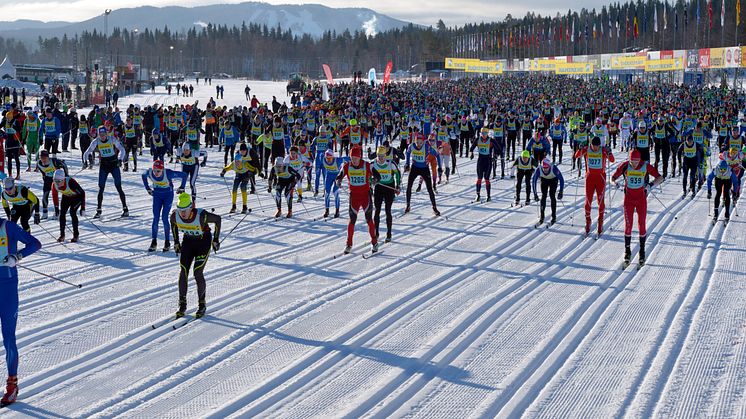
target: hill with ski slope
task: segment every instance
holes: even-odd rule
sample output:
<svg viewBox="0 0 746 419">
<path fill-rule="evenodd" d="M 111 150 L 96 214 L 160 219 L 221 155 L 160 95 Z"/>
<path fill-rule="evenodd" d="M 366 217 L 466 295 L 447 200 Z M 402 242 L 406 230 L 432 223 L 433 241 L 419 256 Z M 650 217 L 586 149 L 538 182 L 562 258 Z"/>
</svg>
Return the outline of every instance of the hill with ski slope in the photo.
<svg viewBox="0 0 746 419">
<path fill-rule="evenodd" d="M 208 165 L 200 173 L 197 205 L 223 215 L 223 247 L 206 264 L 208 315 L 175 330 L 166 322 L 176 311 L 178 260 L 174 253 L 146 253 L 150 240 L 151 202 L 138 173 L 123 173 L 131 218 L 119 219 L 120 206 L 112 185 L 107 185 L 102 221 L 82 220 L 80 244 L 57 244 L 58 224 L 50 220 L 32 228 L 45 247 L 21 264 L 84 286 L 79 290 L 20 270 L 19 348 L 21 353 L 19 402 L 0 411 L 0 417 L 443 417 L 746 417 L 746 284 L 742 268 L 746 237 L 744 217 L 733 216 L 730 224 L 711 225 L 704 191 L 682 200 L 680 178 L 668 179 L 649 201 L 647 267 L 622 270 L 623 236 L 622 192 L 611 190 L 605 233 L 597 240 L 580 235 L 584 199 L 583 180 L 569 170 L 569 158 L 560 167 L 566 177 L 564 198 L 558 209 L 558 224 L 536 230 L 537 206 L 512 207 L 514 180 L 493 180 L 491 203 L 474 204 L 475 161 L 460 158 L 457 173 L 437 189 L 441 217 L 433 217 L 425 192 L 414 194 L 412 212 L 402 217 L 403 195 L 395 201 L 394 237 L 377 255 L 364 260 L 360 255 L 369 249 L 366 232 L 359 221 L 352 255 L 335 258 L 345 246 L 347 196 L 343 193 L 343 218 L 317 222 L 323 211 L 323 198 L 308 197 L 294 206 L 295 218 L 274 220 L 274 202 L 264 189 L 249 197 L 250 215 L 227 215 L 231 200 L 226 182 L 218 176 L 223 155 L 209 148 Z M 206 103 L 218 83 L 226 85 L 226 104 L 243 104 L 243 81 L 213 81 L 213 86 L 196 86 L 195 98 L 177 98 L 162 93 L 125 98 L 122 103 Z M 284 83 L 248 82 L 261 101 L 284 98 Z M 98 170 L 84 170 L 75 176 L 87 192 L 90 213 L 95 197 Z M 40 192 L 39 174 L 23 172 L 22 182 Z M 62 154 L 74 174 L 81 168 L 78 155 Z M 190 316 L 196 307 L 195 284 L 190 280 Z"/>
</svg>

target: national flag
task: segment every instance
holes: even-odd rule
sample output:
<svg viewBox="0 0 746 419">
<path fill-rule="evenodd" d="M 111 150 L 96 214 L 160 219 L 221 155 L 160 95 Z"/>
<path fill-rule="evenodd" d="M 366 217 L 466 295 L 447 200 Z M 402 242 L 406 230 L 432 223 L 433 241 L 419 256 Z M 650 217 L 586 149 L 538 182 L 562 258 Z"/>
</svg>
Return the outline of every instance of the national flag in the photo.
<svg viewBox="0 0 746 419">
<path fill-rule="evenodd" d="M 639 30 L 637 14 L 635 14 L 633 22 L 633 34 L 634 38 L 637 38 L 639 35 Z"/>
<path fill-rule="evenodd" d="M 740 0 L 737 0 L 736 3 L 735 9 L 736 17 L 736 26 L 738 27 L 740 24 L 740 19 L 741 9 Z"/>
<path fill-rule="evenodd" d="M 657 10 L 657 6 L 654 5 L 654 32 L 658 33 L 658 23 Z"/>
<path fill-rule="evenodd" d="M 630 37 L 631 33 L 630 27 L 630 23 L 628 14 L 627 13 L 626 20 L 626 37 Z"/>
<path fill-rule="evenodd" d="M 664 4 L 663 19 L 663 25 L 664 25 L 663 29 L 666 30 L 667 28 L 667 10 L 668 6 L 667 4 L 667 0 L 666 0 Z"/>
<path fill-rule="evenodd" d="M 721 15 L 721 28 L 725 26 L 725 0 L 722 0 Z"/>
<path fill-rule="evenodd" d="M 574 18 L 572 22 L 572 27 L 570 41 L 573 42 L 575 41 L 575 34 L 574 25 L 575 27 Z"/>
<path fill-rule="evenodd" d="M 708 11 L 708 16 L 709 24 L 709 28 L 712 29 L 713 25 L 713 17 L 712 0 L 708 0 L 708 5 L 707 3 Z"/>
</svg>

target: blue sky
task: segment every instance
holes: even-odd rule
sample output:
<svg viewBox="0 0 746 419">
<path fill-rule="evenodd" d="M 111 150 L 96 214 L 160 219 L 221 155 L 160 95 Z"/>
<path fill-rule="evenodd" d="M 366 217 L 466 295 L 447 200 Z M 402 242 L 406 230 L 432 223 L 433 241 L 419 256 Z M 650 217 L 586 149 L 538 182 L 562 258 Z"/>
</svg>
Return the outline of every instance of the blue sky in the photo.
<svg viewBox="0 0 746 419">
<path fill-rule="evenodd" d="M 282 1 L 268 0 L 269 4 L 290 4 L 317 3 L 332 7 L 366 7 L 395 18 L 431 26 L 441 18 L 449 26 L 472 22 L 501 20 L 508 12 L 515 16 L 521 16 L 529 10 L 546 15 L 553 15 L 558 12 L 566 12 L 569 8 L 578 9 L 582 7 L 599 9 L 610 2 L 602 0 L 582 0 L 574 2 L 563 2 L 547 0 L 535 0 L 531 2 L 519 2 L 504 0 L 462 0 L 458 1 L 448 0 L 368 0 L 356 1 L 342 0 L 298 1 L 286 0 Z M 12 1 L 0 3 L 0 19 L 7 21 L 22 19 L 30 19 L 46 21 L 62 20 L 67 21 L 82 21 L 100 14 L 107 8 L 124 8 L 144 5 L 161 6 L 169 6 L 173 5 L 190 6 L 223 3 L 238 3 L 242 1 L 183 0 L 179 1 L 169 0 L 151 0 L 147 2 L 140 0 L 120 0 L 116 1 L 86 0 L 61 1 L 35 0 L 25 0 L 20 2 Z"/>
</svg>

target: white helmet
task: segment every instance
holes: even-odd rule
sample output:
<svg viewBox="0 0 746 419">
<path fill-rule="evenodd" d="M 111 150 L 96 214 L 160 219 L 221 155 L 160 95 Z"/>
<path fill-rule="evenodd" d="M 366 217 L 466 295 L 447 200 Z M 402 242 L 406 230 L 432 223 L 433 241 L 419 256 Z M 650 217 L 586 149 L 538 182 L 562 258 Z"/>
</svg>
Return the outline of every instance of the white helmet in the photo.
<svg viewBox="0 0 746 419">
<path fill-rule="evenodd" d="M 277 157 L 275 160 L 275 166 L 284 166 L 284 161 L 283 157 Z"/>
<path fill-rule="evenodd" d="M 66 177 L 66 175 L 63 169 L 56 169 L 53 175 L 53 181 L 57 182 L 60 181 L 64 180 Z"/>
<path fill-rule="evenodd" d="M 191 153 L 191 148 L 189 144 L 185 142 L 182 147 L 182 152 L 186 151 L 190 151 Z"/>
<path fill-rule="evenodd" d="M 647 128 L 646 122 L 642 121 L 641 121 L 638 126 L 638 128 L 642 130 Z"/>
</svg>

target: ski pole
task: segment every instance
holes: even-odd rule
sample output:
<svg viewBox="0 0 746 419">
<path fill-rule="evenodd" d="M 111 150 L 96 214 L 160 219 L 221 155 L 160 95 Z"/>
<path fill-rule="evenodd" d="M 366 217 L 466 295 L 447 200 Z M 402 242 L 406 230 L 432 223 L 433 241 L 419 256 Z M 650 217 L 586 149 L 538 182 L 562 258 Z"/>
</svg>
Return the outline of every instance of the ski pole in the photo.
<svg viewBox="0 0 746 419">
<path fill-rule="evenodd" d="M 222 244 L 222 243 L 245 219 L 250 213 L 251 212 L 247 212 L 242 218 L 224 237 L 220 242 L 221 246 Z"/>
<path fill-rule="evenodd" d="M 51 279 L 57 281 L 70 285 L 77 288 L 81 288 L 84 286 L 81 284 L 75 284 L 61 279 L 56 277 L 27 267 L 22 265 L 17 265 L 17 267 L 19 267 Z"/>
<path fill-rule="evenodd" d="M 89 217 L 85 216 L 86 220 L 91 224 L 101 233 L 111 241 L 113 241 L 113 239 L 94 223 Z"/>
</svg>

